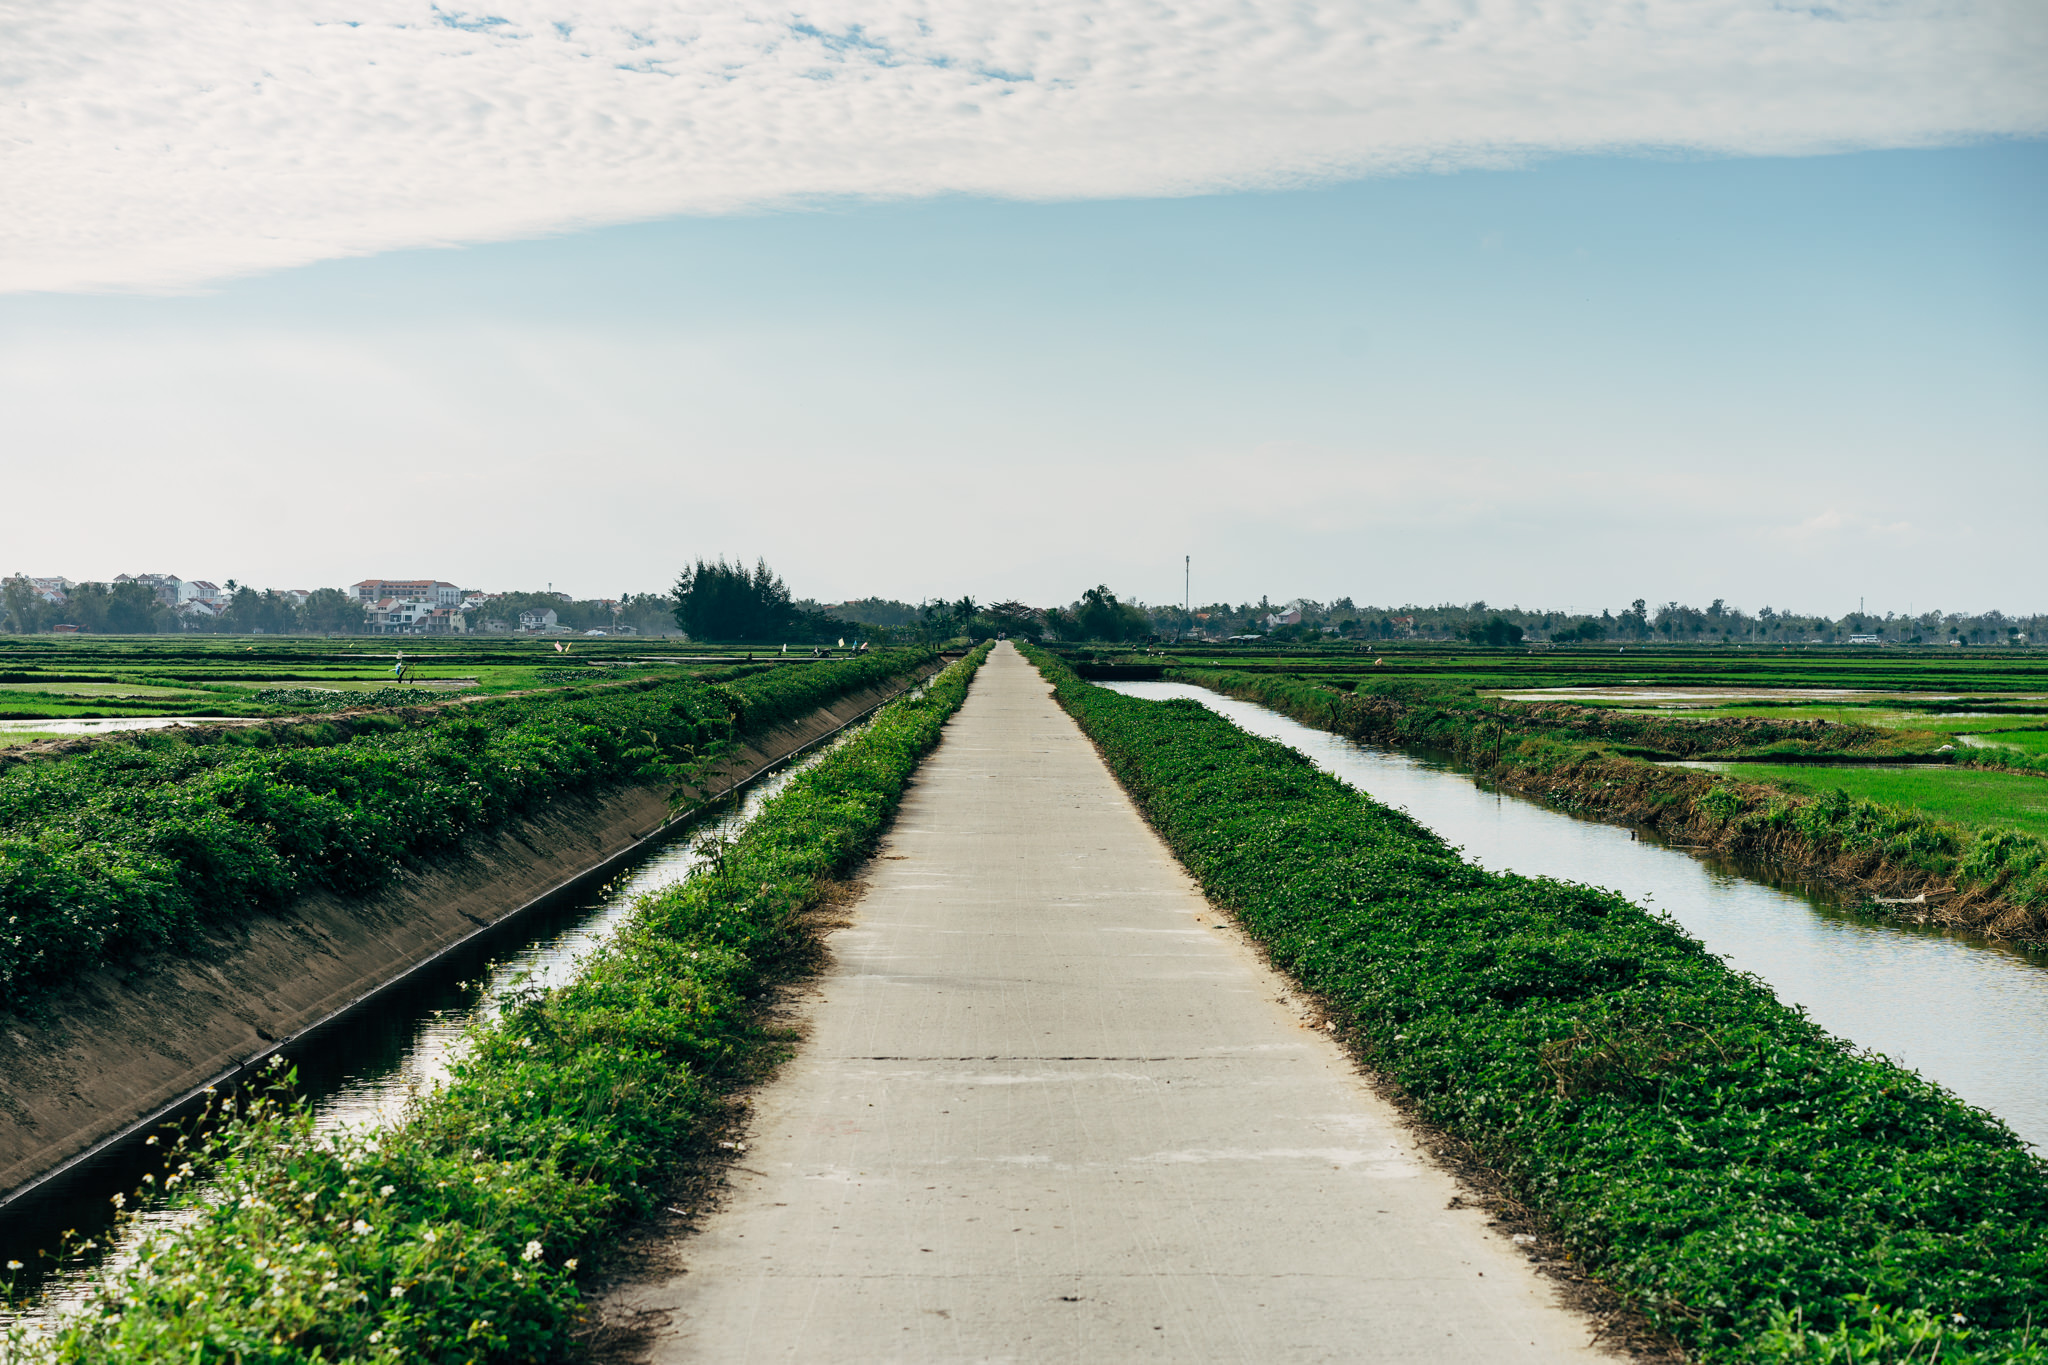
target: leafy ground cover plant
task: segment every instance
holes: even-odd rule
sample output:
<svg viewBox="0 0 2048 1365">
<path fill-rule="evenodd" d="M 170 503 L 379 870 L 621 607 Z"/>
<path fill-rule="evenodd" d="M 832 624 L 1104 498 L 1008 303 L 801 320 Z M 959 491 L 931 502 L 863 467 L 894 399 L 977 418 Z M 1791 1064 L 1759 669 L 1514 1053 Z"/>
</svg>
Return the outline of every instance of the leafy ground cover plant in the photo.
<svg viewBox="0 0 2048 1365">
<path fill-rule="evenodd" d="M 320 712 L 369 707 L 420 705 L 421 697 L 402 688 L 356 689 L 331 689 L 292 687 L 258 689 L 253 695 L 253 700 L 267 705 L 287 707 L 296 712 Z"/>
<path fill-rule="evenodd" d="M 60 760 L 22 762 L 0 772 L 0 999 L 18 1007 L 32 992 L 87 969 L 149 951 L 185 949 L 211 929 L 275 907 L 309 886 L 359 894 L 380 886 L 405 862 L 444 850 L 565 794 L 593 790 L 642 775 L 650 752 L 685 756 L 798 718 L 835 699 L 916 669 L 931 656 L 907 650 L 789 668 L 734 670 L 718 683 L 670 676 L 518 696 L 460 706 L 284 727 L 146 732 Z"/>
<path fill-rule="evenodd" d="M 164 1182 L 178 1187 L 211 1170 L 219 1194 L 194 1208 L 189 1222 L 145 1240 L 132 1264 L 112 1271 L 87 1306 L 46 1337 L 17 1332 L 0 1353 L 20 1362 L 301 1361 L 475 1362 L 561 1359 L 581 1316 L 580 1286 L 623 1227 L 649 1208 L 663 1166 L 709 1138 L 705 1118 L 717 1096 L 766 1046 L 749 1002 L 790 963 L 805 936 L 798 917 L 873 846 L 987 652 L 986 646 L 942 673 L 922 695 L 901 699 L 784 788 L 739 837 L 683 884 L 649 895 L 572 983 L 526 997 L 474 1029 L 446 1084 L 419 1097 L 399 1124 L 363 1133 L 323 1134 L 285 1089 L 223 1104 L 204 1133 L 173 1157 Z"/>
<path fill-rule="evenodd" d="M 1490 873 L 1465 862 L 1430 831 L 1322 773 L 1292 748 L 1248 735 L 1195 701 L 1143 701 L 1086 684 L 1045 653 L 1030 651 L 1061 700 L 1213 901 L 1232 909 L 1286 970 L 1348 1020 L 1351 1040 L 1435 1122 L 1466 1139 L 1525 1199 L 1552 1217 L 1572 1250 L 1710 1361 L 2048 1361 L 2048 1168 L 1999 1122 L 1910 1072 L 1832 1037 L 1666 921 L 1610 893 L 1561 882 Z"/>
</svg>

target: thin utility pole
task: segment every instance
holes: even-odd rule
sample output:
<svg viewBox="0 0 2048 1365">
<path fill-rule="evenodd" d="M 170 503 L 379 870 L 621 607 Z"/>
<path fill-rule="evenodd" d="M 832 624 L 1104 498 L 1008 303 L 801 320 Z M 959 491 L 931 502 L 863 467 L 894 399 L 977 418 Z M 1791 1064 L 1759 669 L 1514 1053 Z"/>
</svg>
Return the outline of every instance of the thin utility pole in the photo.
<svg viewBox="0 0 2048 1365">
<path fill-rule="evenodd" d="M 1183 633 L 1191 633 L 1192 627 L 1191 600 L 1191 555 L 1184 555 L 1184 626 Z"/>
</svg>

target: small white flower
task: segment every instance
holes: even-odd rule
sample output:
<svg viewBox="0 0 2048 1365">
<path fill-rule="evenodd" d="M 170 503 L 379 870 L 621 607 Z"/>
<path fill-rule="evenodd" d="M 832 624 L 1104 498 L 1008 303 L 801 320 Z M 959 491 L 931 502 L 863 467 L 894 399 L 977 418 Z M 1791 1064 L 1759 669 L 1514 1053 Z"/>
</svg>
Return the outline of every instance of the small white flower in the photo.
<svg viewBox="0 0 2048 1365">
<path fill-rule="evenodd" d="M 543 1253 L 542 1243 L 535 1241 L 529 1241 L 526 1245 L 522 1254 L 522 1260 L 526 1262 L 532 1262 L 540 1259 Z"/>
<path fill-rule="evenodd" d="M 125 1197 L 121 1192 L 117 1192 L 110 1197 L 110 1201 L 117 1210 L 123 1208 L 125 1204 Z"/>
<path fill-rule="evenodd" d="M 376 1344 L 381 1342 L 383 1338 L 383 1334 L 381 1330 L 371 1332 L 368 1339 L 371 1344 Z"/>
<path fill-rule="evenodd" d="M 14 1271 L 23 1268 L 23 1263 L 18 1260 L 9 1260 L 6 1264 L 6 1268 L 10 1271 Z"/>
<path fill-rule="evenodd" d="M 387 1184 L 382 1187 L 379 1192 L 381 1197 L 388 1197 L 395 1192 L 395 1186 Z"/>
<path fill-rule="evenodd" d="M 569 1258 L 564 1263 L 564 1269 L 570 1272 L 574 1272 L 578 1266 L 578 1258 Z"/>
<path fill-rule="evenodd" d="M 362 1219 L 356 1219 L 352 1226 L 353 1232 L 357 1235 L 367 1235 L 373 1231 L 372 1226 Z"/>
<path fill-rule="evenodd" d="M 389 1292 L 389 1296 L 394 1299 L 403 1297 L 406 1291 L 404 1285 L 393 1285 Z"/>
</svg>

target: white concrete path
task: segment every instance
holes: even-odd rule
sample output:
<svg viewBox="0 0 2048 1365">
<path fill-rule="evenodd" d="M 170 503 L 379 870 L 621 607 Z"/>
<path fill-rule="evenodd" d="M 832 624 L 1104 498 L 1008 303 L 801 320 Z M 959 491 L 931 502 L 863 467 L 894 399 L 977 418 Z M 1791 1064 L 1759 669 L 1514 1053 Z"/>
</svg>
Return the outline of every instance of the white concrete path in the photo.
<svg viewBox="0 0 2048 1365">
<path fill-rule="evenodd" d="M 656 1361 L 1559 1361 L 1596 1359 L 1585 1320 L 1555 1305 L 1551 1289 L 1476 1211 L 1446 1208 L 1457 1187 L 1427 1160 L 1333 1042 L 1307 1026 L 1283 985 L 1206 903 L 1020 654 L 999 646 L 910 793 L 809 1011 L 807 1043 L 757 1099 L 756 1121 L 724 1207 L 678 1249 L 683 1273 L 621 1290 L 611 1308 L 667 1317 L 652 1350 Z"/>
</svg>

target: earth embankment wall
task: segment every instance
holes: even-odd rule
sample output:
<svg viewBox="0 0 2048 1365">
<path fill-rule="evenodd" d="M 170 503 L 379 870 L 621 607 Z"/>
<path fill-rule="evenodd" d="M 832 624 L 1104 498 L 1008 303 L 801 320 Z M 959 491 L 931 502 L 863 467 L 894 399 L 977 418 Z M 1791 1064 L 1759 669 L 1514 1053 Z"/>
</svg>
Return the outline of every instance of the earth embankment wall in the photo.
<svg viewBox="0 0 2048 1365">
<path fill-rule="evenodd" d="M 322 892 L 301 896 L 278 912 L 214 940 L 207 951 L 96 971 L 39 1002 L 34 1019 L 15 1017 L 0 1036 L 0 1204 L 177 1107 L 208 1085 L 225 1084 L 474 938 L 504 928 L 524 913 L 607 873 L 671 821 L 664 790 L 632 787 L 555 800 L 539 813 L 470 841 L 459 853 L 407 871 L 383 891 L 360 899 Z M 826 737 L 923 678 L 923 670 L 842 698 L 802 720 L 752 737 L 705 783 L 703 795 L 724 791 Z"/>
</svg>

